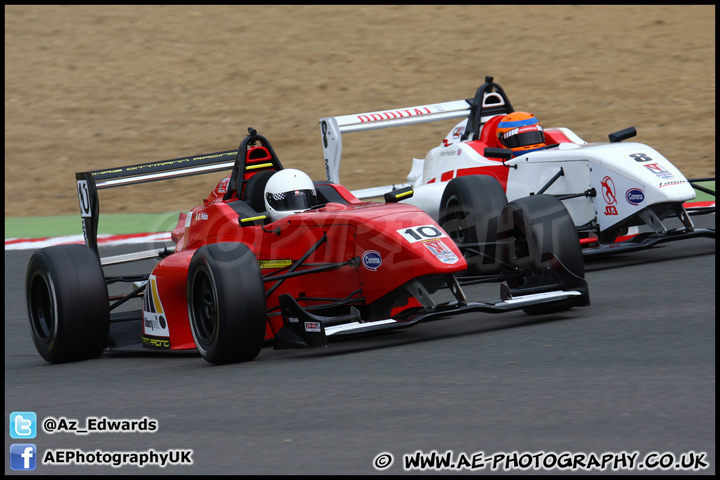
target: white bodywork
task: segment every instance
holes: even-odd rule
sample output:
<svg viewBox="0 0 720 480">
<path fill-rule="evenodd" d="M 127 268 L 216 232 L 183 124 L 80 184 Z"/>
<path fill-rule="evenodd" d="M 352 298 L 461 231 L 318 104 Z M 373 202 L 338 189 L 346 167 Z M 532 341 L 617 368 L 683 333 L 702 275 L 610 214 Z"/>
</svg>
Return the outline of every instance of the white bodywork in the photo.
<svg viewBox="0 0 720 480">
<path fill-rule="evenodd" d="M 466 118 L 452 129 L 440 145 L 430 150 L 425 159 L 414 159 L 406 183 L 352 191 L 360 199 L 377 197 L 396 188 L 413 186 L 414 196 L 404 202 L 418 206 L 438 220 L 441 196 L 448 181 L 458 176 L 473 174 L 488 174 L 496 177 L 504 187 L 509 201 L 540 192 L 562 168 L 562 173 L 543 193 L 560 196 L 590 193 L 562 200 L 577 226 L 603 231 L 620 226 L 648 224 L 658 231 L 665 231 L 661 219 L 672 213 L 681 217 L 686 226 L 693 226 L 683 209 L 683 203 L 695 198 L 695 191 L 679 170 L 660 153 L 647 145 L 632 142 L 586 143 L 567 128 L 545 128 L 546 133 L 554 133 L 565 141 L 545 150 L 535 151 L 503 162 L 483 156 L 485 144 L 471 139 L 460 140 L 467 122 Z M 471 109 L 468 101 L 460 101 L 344 116 L 324 118 L 320 120 L 328 181 L 339 183 L 339 172 L 342 150 L 341 133 L 466 117 Z M 496 106 L 498 95 L 486 92 L 483 104 L 489 97 Z M 480 119 L 483 126 L 492 116 Z"/>
</svg>

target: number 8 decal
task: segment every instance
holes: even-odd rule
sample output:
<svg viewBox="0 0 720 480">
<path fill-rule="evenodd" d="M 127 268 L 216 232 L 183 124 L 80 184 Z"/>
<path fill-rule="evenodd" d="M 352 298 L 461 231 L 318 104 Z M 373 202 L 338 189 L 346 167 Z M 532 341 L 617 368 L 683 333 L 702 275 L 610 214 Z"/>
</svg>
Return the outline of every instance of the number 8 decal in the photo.
<svg viewBox="0 0 720 480">
<path fill-rule="evenodd" d="M 637 162 L 645 162 L 650 161 L 653 159 L 644 153 L 634 153 L 629 155 L 632 158 Z"/>
</svg>

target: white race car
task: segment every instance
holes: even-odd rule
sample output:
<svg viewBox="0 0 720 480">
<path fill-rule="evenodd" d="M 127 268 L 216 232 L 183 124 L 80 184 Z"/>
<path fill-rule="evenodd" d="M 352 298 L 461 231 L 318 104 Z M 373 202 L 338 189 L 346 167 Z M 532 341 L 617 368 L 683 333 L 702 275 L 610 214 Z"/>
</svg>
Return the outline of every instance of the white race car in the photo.
<svg viewBox="0 0 720 480">
<path fill-rule="evenodd" d="M 469 269 L 479 274 L 497 270 L 498 266 L 489 261 L 497 236 L 496 228 L 499 212 L 506 203 L 524 196 L 546 194 L 560 199 L 572 217 L 585 256 L 646 248 L 657 243 L 699 236 L 715 238 L 715 229 L 695 228 L 688 213 L 711 213 L 715 211 L 714 192 L 695 182 L 715 180 L 710 178 L 688 180 L 673 164 L 656 150 L 644 144 L 623 141 L 636 135 L 635 128 L 631 127 L 609 135 L 609 142 L 587 143 L 567 128 L 533 128 L 541 134 L 540 147 L 514 152 L 500 144 L 498 137 L 498 123 L 515 111 L 503 90 L 489 75 L 472 99 L 319 119 L 328 180 L 338 183 L 342 149 L 341 135 L 345 133 L 443 120 L 463 118 L 436 147 L 430 150 L 424 159 L 414 159 L 407 181 L 400 184 L 352 191 L 359 198 L 374 198 L 399 188 L 413 189 L 413 194 L 405 201 L 421 208 L 431 215 L 464 250 L 466 257 L 477 257 Z M 686 208 L 688 202 L 696 197 L 694 187 L 711 195 L 714 199 L 696 208 Z M 662 221 L 669 217 L 679 217 L 683 227 L 670 229 Z"/>
</svg>

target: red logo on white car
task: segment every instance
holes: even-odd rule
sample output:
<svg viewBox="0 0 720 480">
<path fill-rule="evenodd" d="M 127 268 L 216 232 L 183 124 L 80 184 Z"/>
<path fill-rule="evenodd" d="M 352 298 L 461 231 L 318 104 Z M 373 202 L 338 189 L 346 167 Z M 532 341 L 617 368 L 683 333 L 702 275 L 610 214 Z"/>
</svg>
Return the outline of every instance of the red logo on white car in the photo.
<svg viewBox="0 0 720 480">
<path fill-rule="evenodd" d="M 605 176 L 601 182 L 602 190 L 602 194 L 607 204 L 611 205 L 617 202 L 616 198 L 615 189 L 614 183 L 611 177 Z"/>
</svg>

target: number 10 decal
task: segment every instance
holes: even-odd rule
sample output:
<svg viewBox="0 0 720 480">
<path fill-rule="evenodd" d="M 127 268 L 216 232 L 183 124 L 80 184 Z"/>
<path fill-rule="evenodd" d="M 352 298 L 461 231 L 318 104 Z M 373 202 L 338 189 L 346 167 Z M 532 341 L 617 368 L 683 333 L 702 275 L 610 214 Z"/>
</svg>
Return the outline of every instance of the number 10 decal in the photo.
<svg viewBox="0 0 720 480">
<path fill-rule="evenodd" d="M 397 230 L 397 232 L 405 238 L 408 242 L 413 243 L 420 241 L 425 241 L 444 237 L 448 237 L 440 229 L 432 225 L 425 225 L 423 226 L 418 226 Z"/>
</svg>

